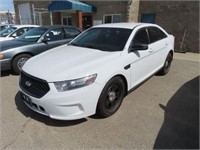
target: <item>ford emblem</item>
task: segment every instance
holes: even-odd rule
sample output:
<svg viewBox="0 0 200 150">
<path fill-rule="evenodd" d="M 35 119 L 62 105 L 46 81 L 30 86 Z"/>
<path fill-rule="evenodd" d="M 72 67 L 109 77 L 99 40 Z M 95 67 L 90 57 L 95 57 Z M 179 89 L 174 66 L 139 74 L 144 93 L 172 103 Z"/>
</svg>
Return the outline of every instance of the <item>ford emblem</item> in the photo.
<svg viewBox="0 0 200 150">
<path fill-rule="evenodd" d="M 29 87 L 33 84 L 29 81 L 26 81 L 25 84 L 28 88 Z"/>
</svg>

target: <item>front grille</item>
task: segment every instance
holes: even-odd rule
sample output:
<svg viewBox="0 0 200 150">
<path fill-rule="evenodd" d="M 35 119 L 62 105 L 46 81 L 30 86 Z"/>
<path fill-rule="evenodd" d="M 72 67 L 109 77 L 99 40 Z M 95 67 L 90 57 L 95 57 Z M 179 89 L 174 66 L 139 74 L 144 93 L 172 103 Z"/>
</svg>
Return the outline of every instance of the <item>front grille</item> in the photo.
<svg viewBox="0 0 200 150">
<path fill-rule="evenodd" d="M 28 73 L 22 72 L 21 71 L 20 80 L 20 84 L 19 84 L 22 90 L 31 96 L 38 98 L 40 98 L 44 96 L 50 89 L 48 84 L 47 81 L 37 78 L 27 74 Z"/>
</svg>

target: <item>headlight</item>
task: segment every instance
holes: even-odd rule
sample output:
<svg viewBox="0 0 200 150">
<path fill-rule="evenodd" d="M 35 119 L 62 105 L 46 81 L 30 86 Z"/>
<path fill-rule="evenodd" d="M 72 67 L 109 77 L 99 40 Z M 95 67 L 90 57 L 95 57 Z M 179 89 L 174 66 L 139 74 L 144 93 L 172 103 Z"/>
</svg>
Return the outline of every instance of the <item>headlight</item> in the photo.
<svg viewBox="0 0 200 150">
<path fill-rule="evenodd" d="M 4 57 L 4 55 L 2 54 L 0 54 L 0 59 L 3 59 Z"/>
<path fill-rule="evenodd" d="M 65 81 L 58 82 L 54 82 L 54 84 L 56 88 L 58 91 L 59 92 L 63 92 L 68 90 L 72 90 L 78 88 L 79 88 L 90 85 L 91 84 L 94 82 L 97 76 L 97 74 L 92 74 L 94 75 L 89 75 L 89 76 L 78 79 Z"/>
</svg>

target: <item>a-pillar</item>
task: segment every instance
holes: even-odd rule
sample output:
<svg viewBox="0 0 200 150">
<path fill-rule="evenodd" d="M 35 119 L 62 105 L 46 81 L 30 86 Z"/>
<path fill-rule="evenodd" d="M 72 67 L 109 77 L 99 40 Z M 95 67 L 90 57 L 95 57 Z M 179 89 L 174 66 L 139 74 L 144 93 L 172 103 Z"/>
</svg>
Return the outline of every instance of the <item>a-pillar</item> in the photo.
<svg viewBox="0 0 200 150">
<path fill-rule="evenodd" d="M 77 22 L 77 26 L 81 29 L 82 29 L 82 11 L 76 11 Z"/>
</svg>

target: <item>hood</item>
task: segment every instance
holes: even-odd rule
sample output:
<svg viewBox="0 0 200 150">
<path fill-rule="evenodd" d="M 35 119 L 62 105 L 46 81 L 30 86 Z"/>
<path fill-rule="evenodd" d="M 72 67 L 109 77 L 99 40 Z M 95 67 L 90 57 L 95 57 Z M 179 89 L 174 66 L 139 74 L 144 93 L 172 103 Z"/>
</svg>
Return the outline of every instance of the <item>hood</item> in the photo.
<svg viewBox="0 0 200 150">
<path fill-rule="evenodd" d="M 93 49 L 70 46 L 63 45 L 63 46 L 58 47 L 29 59 L 23 67 L 23 71 L 33 76 L 46 80 L 47 82 L 51 82 L 68 80 L 75 79 L 87 76 L 92 74 L 99 73 L 97 72 L 99 68 L 105 67 L 106 63 L 105 62 L 109 63 L 109 61 L 113 61 L 113 59 L 115 59 L 120 56 L 121 52 L 106 52 L 98 50 Z"/>
<path fill-rule="evenodd" d="M 0 44 L 0 50 L 1 52 L 6 50 L 19 47 L 27 45 L 32 44 L 32 42 L 26 42 L 17 40 L 13 39 L 15 40 L 1 41 Z"/>
</svg>

